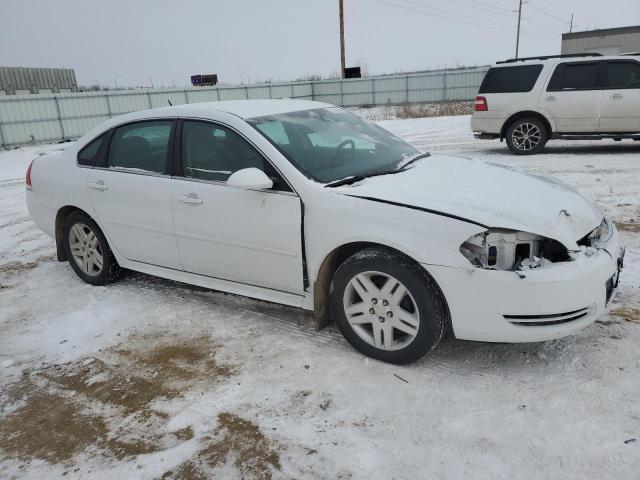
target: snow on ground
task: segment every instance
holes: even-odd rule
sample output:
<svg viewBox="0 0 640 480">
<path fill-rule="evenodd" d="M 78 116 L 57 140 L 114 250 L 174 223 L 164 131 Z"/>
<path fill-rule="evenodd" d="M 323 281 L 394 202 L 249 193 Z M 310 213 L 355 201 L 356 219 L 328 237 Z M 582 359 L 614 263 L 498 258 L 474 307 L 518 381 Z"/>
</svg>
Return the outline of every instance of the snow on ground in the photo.
<svg viewBox="0 0 640 480">
<path fill-rule="evenodd" d="M 597 200 L 620 227 L 628 250 L 621 286 L 608 315 L 574 337 L 537 344 L 484 344 L 447 339 L 434 354 L 411 366 L 398 367 L 367 359 L 349 347 L 334 327 L 315 333 L 310 316 L 298 310 L 209 291 L 132 272 L 110 287 L 92 287 L 81 282 L 68 265 L 54 261 L 54 243 L 32 226 L 24 202 L 23 172 L 38 150 L 57 146 L 31 147 L 0 153 L 0 478 L 136 479 L 164 478 L 249 478 L 460 479 L 512 478 L 615 479 L 637 478 L 640 470 L 640 384 L 638 348 L 640 336 L 640 142 L 551 142 L 545 155 L 515 158 L 497 141 L 475 141 L 470 134 L 467 117 L 380 121 L 381 125 L 425 150 L 467 155 L 561 178 Z"/>
</svg>

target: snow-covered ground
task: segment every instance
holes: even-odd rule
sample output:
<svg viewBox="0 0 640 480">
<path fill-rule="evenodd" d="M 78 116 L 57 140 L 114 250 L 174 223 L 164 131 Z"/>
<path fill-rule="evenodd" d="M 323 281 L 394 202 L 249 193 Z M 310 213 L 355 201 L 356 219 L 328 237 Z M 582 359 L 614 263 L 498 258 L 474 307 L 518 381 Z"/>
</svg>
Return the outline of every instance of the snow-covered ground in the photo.
<svg viewBox="0 0 640 480">
<path fill-rule="evenodd" d="M 37 151 L 57 146 L 29 147 L 0 154 L 0 478 L 132 479 L 163 478 L 472 479 L 501 478 L 625 479 L 640 478 L 640 180 L 640 142 L 551 142 L 543 156 L 514 157 L 497 141 L 474 141 L 465 116 L 408 120 L 385 120 L 378 123 L 425 150 L 459 153 L 536 172 L 556 175 L 598 201 L 619 226 L 627 246 L 626 267 L 610 313 L 574 337 L 538 344 L 484 344 L 447 339 L 435 353 L 412 366 L 398 367 L 367 359 L 349 347 L 334 327 L 315 333 L 310 316 L 301 311 L 201 289 L 135 273 L 108 287 L 91 287 L 81 282 L 68 265 L 54 261 L 54 243 L 30 223 L 24 201 L 23 173 Z"/>
</svg>

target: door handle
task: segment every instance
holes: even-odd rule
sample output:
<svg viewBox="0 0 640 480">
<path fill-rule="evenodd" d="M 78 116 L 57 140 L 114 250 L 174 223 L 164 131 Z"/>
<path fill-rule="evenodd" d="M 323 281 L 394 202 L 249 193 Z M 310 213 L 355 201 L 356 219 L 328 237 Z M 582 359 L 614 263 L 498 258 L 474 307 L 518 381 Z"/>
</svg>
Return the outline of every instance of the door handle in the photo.
<svg viewBox="0 0 640 480">
<path fill-rule="evenodd" d="M 622 99 L 623 97 L 623 95 L 621 94 L 614 94 L 610 97 L 613 99 Z"/>
<path fill-rule="evenodd" d="M 552 95 L 551 95 L 547 97 L 547 101 L 556 101 L 556 97 Z"/>
<path fill-rule="evenodd" d="M 100 180 L 96 182 L 89 182 L 88 185 L 90 188 L 101 191 L 104 191 L 108 189 L 108 186 L 101 180 Z"/>
<path fill-rule="evenodd" d="M 192 193 L 191 193 L 187 195 L 182 195 L 177 197 L 178 200 L 186 204 L 199 205 L 203 203 L 203 200 L 199 198 L 196 194 Z"/>
</svg>

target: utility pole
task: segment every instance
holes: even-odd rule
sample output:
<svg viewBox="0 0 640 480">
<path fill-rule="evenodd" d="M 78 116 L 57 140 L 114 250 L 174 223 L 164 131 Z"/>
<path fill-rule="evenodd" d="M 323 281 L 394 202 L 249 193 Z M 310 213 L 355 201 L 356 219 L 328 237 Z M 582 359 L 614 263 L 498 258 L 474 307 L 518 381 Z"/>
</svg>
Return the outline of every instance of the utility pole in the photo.
<svg viewBox="0 0 640 480">
<path fill-rule="evenodd" d="M 570 32 L 568 33 L 572 33 L 573 23 L 574 15 L 572 12 L 570 23 Z"/>
<path fill-rule="evenodd" d="M 523 0 L 519 0 L 518 18 L 517 25 L 517 34 L 516 45 L 515 58 L 518 59 L 519 51 L 520 35 L 522 10 Z"/>
<path fill-rule="evenodd" d="M 345 62 L 345 52 L 344 29 L 344 9 L 343 0 L 339 0 L 339 10 L 340 32 L 340 45 L 341 67 L 341 78 L 344 78 L 346 65 Z"/>
</svg>

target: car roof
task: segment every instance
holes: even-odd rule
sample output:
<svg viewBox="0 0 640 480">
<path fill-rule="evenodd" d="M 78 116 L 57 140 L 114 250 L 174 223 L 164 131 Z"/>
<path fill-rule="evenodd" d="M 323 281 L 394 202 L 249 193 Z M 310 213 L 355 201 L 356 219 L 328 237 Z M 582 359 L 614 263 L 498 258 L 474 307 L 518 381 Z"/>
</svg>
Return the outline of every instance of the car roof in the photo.
<svg viewBox="0 0 640 480">
<path fill-rule="evenodd" d="M 251 100 L 217 101 L 188 104 L 142 110 L 115 116 L 98 125 L 93 129 L 85 133 L 77 142 L 77 146 L 81 148 L 93 139 L 110 129 L 122 124 L 139 121 L 164 118 L 190 117 L 215 120 L 219 117 L 216 113 L 222 112 L 234 115 L 243 119 L 247 119 L 313 109 L 336 107 L 327 103 L 304 100 L 284 99 L 257 99 Z"/>
<path fill-rule="evenodd" d="M 512 59 L 505 61 L 501 61 L 492 66 L 493 68 L 508 67 L 523 65 L 548 64 L 554 64 L 572 62 L 594 62 L 606 60 L 627 60 L 631 59 L 635 60 L 639 59 L 640 54 L 630 53 L 622 53 L 624 54 L 612 55 L 577 55 L 557 56 L 534 58 L 526 58 L 518 60 Z"/>
<path fill-rule="evenodd" d="M 333 107 L 333 105 L 325 103 L 305 100 L 285 99 L 258 99 L 254 100 L 240 100 L 205 102 L 152 109 L 129 114 L 133 117 L 142 118 L 153 116 L 165 116 L 169 117 L 184 116 L 194 116 L 205 117 L 216 112 L 223 112 L 235 115 L 241 118 L 246 119 L 321 108 Z"/>
</svg>

